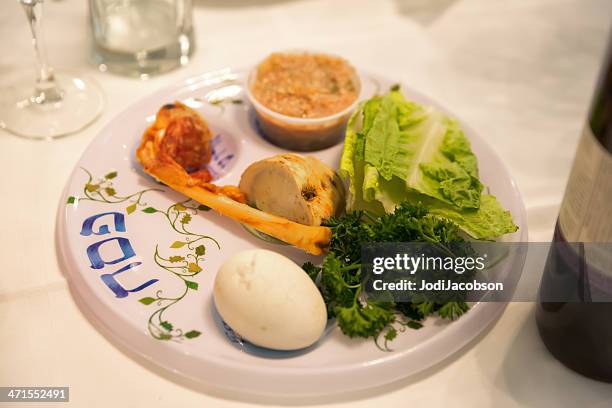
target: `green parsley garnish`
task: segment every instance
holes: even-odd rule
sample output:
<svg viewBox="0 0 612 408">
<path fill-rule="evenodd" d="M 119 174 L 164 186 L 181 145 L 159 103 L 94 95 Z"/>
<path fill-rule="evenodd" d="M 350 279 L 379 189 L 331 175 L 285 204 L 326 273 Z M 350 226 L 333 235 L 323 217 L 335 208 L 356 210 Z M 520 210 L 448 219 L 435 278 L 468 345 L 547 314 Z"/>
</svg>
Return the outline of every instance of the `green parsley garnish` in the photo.
<svg viewBox="0 0 612 408">
<path fill-rule="evenodd" d="M 469 309 L 466 302 L 453 301 L 445 303 L 425 302 L 409 302 L 375 301 L 366 299 L 362 294 L 361 248 L 363 244 L 370 242 L 426 242 L 446 244 L 464 241 L 457 226 L 453 223 L 428 213 L 427 208 L 419 204 L 415 205 L 403 203 L 392 213 L 375 218 L 365 212 L 359 211 L 349 213 L 341 217 L 329 219 L 327 225 L 332 229 L 332 238 L 329 251 L 320 267 L 310 263 L 303 264 L 303 268 L 318 286 L 326 303 L 329 317 L 336 317 L 337 322 L 343 333 L 350 337 L 377 338 L 383 333 L 385 343 L 395 338 L 397 334 L 395 323 L 414 329 L 422 328 L 422 320 L 431 315 L 436 315 L 448 319 L 456 319 Z"/>
</svg>

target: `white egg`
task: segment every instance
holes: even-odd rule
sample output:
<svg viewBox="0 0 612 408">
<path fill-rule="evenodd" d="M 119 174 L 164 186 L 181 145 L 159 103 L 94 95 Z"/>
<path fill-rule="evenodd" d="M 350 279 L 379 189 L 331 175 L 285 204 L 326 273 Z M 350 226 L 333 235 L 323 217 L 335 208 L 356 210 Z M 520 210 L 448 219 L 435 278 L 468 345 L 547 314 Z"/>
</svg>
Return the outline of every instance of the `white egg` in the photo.
<svg viewBox="0 0 612 408">
<path fill-rule="evenodd" d="M 272 251 L 257 249 L 242 251 L 232 256 L 222 265 L 217 274 L 214 287 L 214 299 L 217 310 L 225 322 L 239 335 L 255 345 L 278 350 L 293 350 L 310 346 L 321 337 L 327 322 L 326 306 L 320 292 L 310 278 L 298 265 L 288 258 Z"/>
</svg>

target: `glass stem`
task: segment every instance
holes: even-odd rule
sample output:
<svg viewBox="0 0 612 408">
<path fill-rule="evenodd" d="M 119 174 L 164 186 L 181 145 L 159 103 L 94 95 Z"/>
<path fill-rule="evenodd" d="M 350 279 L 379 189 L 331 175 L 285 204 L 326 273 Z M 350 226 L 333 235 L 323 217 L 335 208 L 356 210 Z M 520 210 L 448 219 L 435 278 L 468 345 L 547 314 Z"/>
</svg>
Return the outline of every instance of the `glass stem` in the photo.
<svg viewBox="0 0 612 408">
<path fill-rule="evenodd" d="M 20 0 L 25 12 L 31 30 L 32 38 L 32 43 L 35 51 L 37 64 L 37 75 L 35 92 L 30 101 L 39 105 L 58 102 L 62 100 L 62 93 L 55 81 L 52 68 L 48 64 L 46 52 L 42 40 L 41 22 L 42 14 L 42 0 Z"/>
</svg>

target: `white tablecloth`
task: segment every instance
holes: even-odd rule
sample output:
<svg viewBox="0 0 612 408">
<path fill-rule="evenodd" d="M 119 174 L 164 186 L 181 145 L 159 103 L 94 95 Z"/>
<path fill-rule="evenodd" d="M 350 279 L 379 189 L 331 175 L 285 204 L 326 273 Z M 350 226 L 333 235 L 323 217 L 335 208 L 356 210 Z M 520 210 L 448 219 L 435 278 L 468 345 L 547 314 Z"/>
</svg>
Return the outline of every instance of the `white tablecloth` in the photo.
<svg viewBox="0 0 612 408">
<path fill-rule="evenodd" d="M 512 303 L 492 330 L 449 360 L 417 376 L 381 388 L 329 398 L 283 400 L 240 396 L 176 381 L 155 368 L 141 365 L 100 335 L 76 307 L 57 262 L 54 234 L 56 211 L 63 186 L 78 157 L 104 124 L 133 102 L 168 83 L 215 68 L 247 66 L 275 49 L 308 48 L 340 53 L 358 66 L 400 80 L 435 98 L 478 130 L 501 156 L 517 180 L 528 210 L 530 235 L 532 241 L 549 240 L 605 46 L 612 15 L 612 3 L 608 0 L 388 0 L 319 0 L 305 1 L 259 0 L 196 0 L 194 14 L 198 47 L 189 66 L 145 82 L 99 73 L 88 62 L 86 2 L 74 0 L 46 1 L 45 32 L 51 62 L 57 67 L 75 69 L 93 75 L 102 85 L 108 102 L 103 116 L 85 131 L 53 142 L 35 142 L 0 133 L 0 386 L 70 386 L 71 405 L 84 407 L 145 406 L 245 406 L 292 403 L 359 407 L 382 406 L 495 406 L 606 407 L 612 404 L 612 386 L 585 379 L 566 369 L 547 353 L 536 332 L 532 304 Z M 17 1 L 3 1 L 0 13 L 0 86 L 15 72 L 34 66 L 26 22 Z"/>
</svg>

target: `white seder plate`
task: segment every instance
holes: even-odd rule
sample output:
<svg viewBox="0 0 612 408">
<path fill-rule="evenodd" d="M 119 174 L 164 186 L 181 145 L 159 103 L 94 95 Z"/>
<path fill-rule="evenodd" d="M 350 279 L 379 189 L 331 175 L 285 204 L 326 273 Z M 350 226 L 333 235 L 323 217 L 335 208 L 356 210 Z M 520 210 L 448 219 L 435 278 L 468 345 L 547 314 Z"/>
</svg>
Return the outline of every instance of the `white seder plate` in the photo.
<svg viewBox="0 0 612 408">
<path fill-rule="evenodd" d="M 426 369 L 457 351 L 498 318 L 505 308 L 505 303 L 479 303 L 456 322 L 430 318 L 422 329 L 402 332 L 390 345 L 391 352 L 381 351 L 372 340 L 350 339 L 333 327 L 316 345 L 303 352 L 291 353 L 251 353 L 228 338 L 217 319 L 212 300 L 212 287 L 216 271 L 222 262 L 237 251 L 256 247 L 267 248 L 285 254 L 300 264 L 310 258 L 297 249 L 263 242 L 247 233 L 239 224 L 212 211 L 198 210 L 192 201 L 177 205 L 187 199 L 144 174 L 135 158 L 135 150 L 144 131 L 162 105 L 179 100 L 198 110 L 203 116 L 216 136 L 212 169 L 218 184 L 237 184 L 242 171 L 252 162 L 282 152 L 259 135 L 242 87 L 246 72 L 227 69 L 192 78 L 148 96 L 109 122 L 86 150 L 69 179 L 59 212 L 58 243 L 67 278 L 84 311 L 117 340 L 133 351 L 175 374 L 216 387 L 249 393 L 273 395 L 315 395 L 345 392 L 385 384 Z M 513 215 L 520 230 L 504 239 L 513 241 L 527 241 L 525 209 L 515 182 L 497 156 L 473 130 L 462 124 L 478 158 L 482 180 Z M 390 88 L 392 81 L 361 72 L 363 99 Z M 336 169 L 342 148 L 338 145 L 313 154 Z M 405 96 L 420 103 L 439 106 L 436 102 L 407 87 L 402 87 Z M 524 259 L 507 259 L 512 268 L 522 268 Z"/>
</svg>

